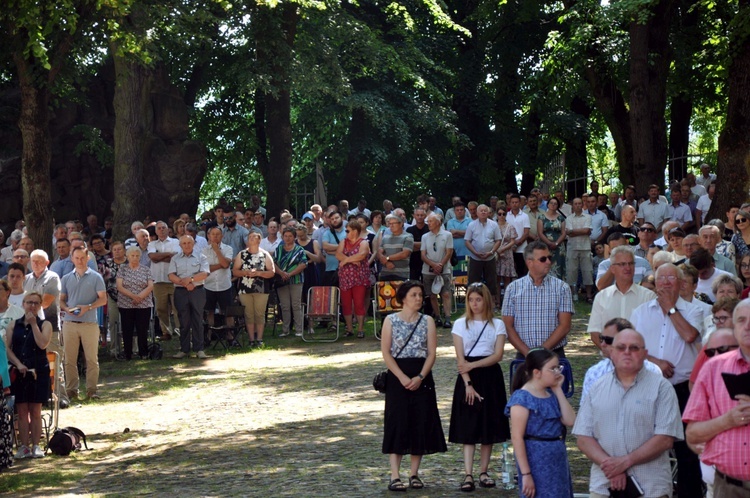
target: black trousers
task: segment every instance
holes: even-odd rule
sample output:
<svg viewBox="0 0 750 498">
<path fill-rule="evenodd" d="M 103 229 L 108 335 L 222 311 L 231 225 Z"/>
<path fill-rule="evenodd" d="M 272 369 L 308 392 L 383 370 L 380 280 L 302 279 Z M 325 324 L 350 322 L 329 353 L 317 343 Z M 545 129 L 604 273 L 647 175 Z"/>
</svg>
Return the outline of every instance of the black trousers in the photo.
<svg viewBox="0 0 750 498">
<path fill-rule="evenodd" d="M 679 441 L 674 444 L 677 462 L 677 493 L 680 498 L 703 498 L 703 488 L 702 475 L 698 456 L 692 452 L 685 441 Z M 673 386 L 676 393 L 681 414 L 684 412 L 690 393 L 688 385 L 688 380 Z M 683 429 L 687 425 L 683 423 Z"/>
</svg>

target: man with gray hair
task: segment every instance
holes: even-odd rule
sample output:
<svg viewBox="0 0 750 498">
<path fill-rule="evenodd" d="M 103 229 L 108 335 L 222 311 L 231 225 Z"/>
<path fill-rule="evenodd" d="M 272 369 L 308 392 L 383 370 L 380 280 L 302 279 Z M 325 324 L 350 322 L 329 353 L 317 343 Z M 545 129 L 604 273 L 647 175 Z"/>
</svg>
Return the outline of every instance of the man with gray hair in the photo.
<svg viewBox="0 0 750 498">
<path fill-rule="evenodd" d="M 665 498 L 672 495 L 671 469 L 668 452 L 684 436 L 676 395 L 663 377 L 644 367 L 648 353 L 644 337 L 633 329 L 625 329 L 613 336 L 610 359 L 614 369 L 594 383 L 582 400 L 577 419 L 572 431 L 577 437 L 577 446 L 592 462 L 589 490 L 592 498 L 612 497 L 611 491 L 625 490 L 628 485 L 637 483 L 643 491 L 640 496 Z M 701 496 L 700 481 L 696 492 Z M 678 496 L 696 496 L 692 493 Z"/>
<path fill-rule="evenodd" d="M 737 276 L 735 264 L 727 257 L 717 252 L 717 246 L 721 241 L 721 233 L 718 227 L 711 225 L 704 225 L 699 229 L 700 245 L 713 257 L 715 264 L 715 268 L 731 273 L 732 275 Z"/>
<path fill-rule="evenodd" d="M 701 311 L 695 306 L 686 302 L 679 295 L 683 277 L 682 271 L 670 262 L 660 266 L 656 272 L 656 298 L 636 308 L 632 313 L 630 319 L 636 329 L 643 334 L 649 355 L 648 359 L 660 367 L 664 376 L 672 385 L 677 396 L 681 413 L 685 406 L 690 395 L 689 378 L 700 347 Z M 687 446 L 685 442 L 675 443 L 675 449 L 678 465 L 677 488 L 678 496 L 683 497 L 701 496 L 702 482 L 698 458 Z"/>
<path fill-rule="evenodd" d="M 384 234 L 378 249 L 378 258 L 383 267 L 379 276 L 379 280 L 408 280 L 410 275 L 409 263 L 411 254 L 414 246 L 414 240 L 413 235 L 404 231 L 404 220 L 399 216 L 392 214 L 387 216 L 385 220 L 388 230 Z"/>
<path fill-rule="evenodd" d="M 622 245 L 614 248 L 610 254 L 609 267 L 614 279 L 614 284 L 603 289 L 595 296 L 587 329 L 592 341 L 603 351 L 604 348 L 600 336 L 607 322 L 615 318 L 621 318 L 629 316 L 632 310 L 656 297 L 652 291 L 634 282 L 635 266 L 635 257 L 630 247 Z"/>
<path fill-rule="evenodd" d="M 176 311 L 174 303 L 174 285 L 169 277 L 169 268 L 172 257 L 180 252 L 180 246 L 177 240 L 168 236 L 168 225 L 163 221 L 157 221 L 156 226 L 157 240 L 148 243 L 148 255 L 151 261 L 151 273 L 154 284 L 153 292 L 156 303 L 156 314 L 159 319 L 162 331 L 162 340 L 170 340 L 173 334 L 178 335 L 180 323 L 178 313 L 174 313 L 174 328 L 170 322 L 170 306 Z"/>
<path fill-rule="evenodd" d="M 132 237 L 125 240 L 124 245 L 126 250 L 131 247 L 138 245 L 138 242 L 136 236 L 138 230 L 144 229 L 143 223 L 139 221 L 134 221 L 131 225 L 131 229 Z"/>
<path fill-rule="evenodd" d="M 0 260 L 1 260 L 7 263 L 13 263 L 13 253 L 18 247 L 21 240 L 24 236 L 23 231 L 19 229 L 15 229 L 11 234 L 9 238 L 8 236 L 7 246 L 3 248 L 0 252 Z"/>
<path fill-rule="evenodd" d="M 449 263 L 453 252 L 453 238 L 450 232 L 443 228 L 441 214 L 433 213 L 427 216 L 428 233 L 422 236 L 421 241 L 422 278 L 425 288 L 425 293 L 429 295 L 433 311 L 436 316 L 436 325 L 441 325 L 445 328 L 451 328 L 452 268 Z M 438 293 L 433 292 L 432 288 L 434 282 L 439 275 L 444 282 Z M 441 294 L 445 320 L 441 320 L 437 297 L 437 293 Z"/>
<path fill-rule="evenodd" d="M 497 223 L 489 218 L 490 214 L 488 206 L 482 204 L 477 207 L 477 219 L 471 222 L 466 230 L 464 238 L 466 247 L 469 252 L 468 283 L 484 282 L 488 287 L 494 299 L 498 294 L 496 270 L 496 253 L 503 239 L 502 233 Z"/>
</svg>

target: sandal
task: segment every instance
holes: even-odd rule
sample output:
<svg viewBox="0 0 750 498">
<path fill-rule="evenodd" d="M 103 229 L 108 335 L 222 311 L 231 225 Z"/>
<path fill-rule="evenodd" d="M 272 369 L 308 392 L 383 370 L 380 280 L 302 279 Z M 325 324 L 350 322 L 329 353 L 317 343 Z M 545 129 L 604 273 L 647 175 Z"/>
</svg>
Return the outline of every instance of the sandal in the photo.
<svg viewBox="0 0 750 498">
<path fill-rule="evenodd" d="M 420 478 L 416 475 L 414 475 L 410 477 L 409 482 L 409 486 L 413 489 L 423 489 L 424 485 Z"/>
<path fill-rule="evenodd" d="M 460 487 L 460 490 L 464 492 L 471 492 L 475 490 L 475 484 L 473 479 L 473 475 L 467 474 L 463 482 Z"/>
<path fill-rule="evenodd" d="M 480 474 L 480 480 L 479 478 L 480 487 L 487 488 L 492 488 L 496 486 L 496 485 L 495 481 L 491 478 L 489 476 L 487 472 L 483 472 L 481 473 Z"/>
<path fill-rule="evenodd" d="M 360 339 L 365 337 L 365 335 L 364 331 L 359 331 L 357 335 L 358 339 L 359 337 Z"/>
<path fill-rule="evenodd" d="M 346 330 L 344 336 L 346 337 L 350 337 L 354 335 L 353 331 L 351 330 Z"/>
<path fill-rule="evenodd" d="M 388 488 L 389 491 L 401 492 L 405 492 L 407 489 L 406 485 L 398 478 L 390 481 Z"/>
</svg>

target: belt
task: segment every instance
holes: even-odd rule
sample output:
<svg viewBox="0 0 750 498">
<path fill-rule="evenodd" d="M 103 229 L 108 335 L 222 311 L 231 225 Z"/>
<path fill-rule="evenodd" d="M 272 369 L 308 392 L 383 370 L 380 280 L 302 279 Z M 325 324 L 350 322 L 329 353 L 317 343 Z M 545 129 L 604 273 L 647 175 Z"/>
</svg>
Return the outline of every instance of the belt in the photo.
<svg viewBox="0 0 750 498">
<path fill-rule="evenodd" d="M 552 437 L 540 437 L 534 436 L 524 435 L 523 439 L 525 440 L 542 441 L 548 442 L 561 441 L 564 439 L 564 436 Z"/>
<path fill-rule="evenodd" d="M 185 286 L 181 286 L 175 285 L 175 288 L 178 289 L 186 289 L 186 287 Z M 203 287 L 203 284 L 194 284 L 195 289 L 196 288 Z"/>
<path fill-rule="evenodd" d="M 80 324 L 87 323 L 89 322 L 78 321 L 68 320 L 69 323 L 73 323 Z"/>
<path fill-rule="evenodd" d="M 750 489 L 750 481 L 743 481 L 729 476 L 723 473 L 717 469 L 715 472 L 719 477 L 725 480 L 728 484 L 732 485 L 746 489 Z"/>
</svg>

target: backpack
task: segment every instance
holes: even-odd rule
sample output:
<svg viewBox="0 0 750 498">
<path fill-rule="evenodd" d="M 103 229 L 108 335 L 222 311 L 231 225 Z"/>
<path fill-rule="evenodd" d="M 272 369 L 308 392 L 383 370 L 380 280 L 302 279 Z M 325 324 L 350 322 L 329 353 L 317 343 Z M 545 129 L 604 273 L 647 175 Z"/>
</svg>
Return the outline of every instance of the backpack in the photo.
<svg viewBox="0 0 750 498">
<path fill-rule="evenodd" d="M 158 342 L 154 342 L 148 346 L 148 358 L 152 360 L 158 360 L 162 359 L 163 355 L 163 350 L 161 344 L 157 343 Z"/>
<path fill-rule="evenodd" d="M 61 456 L 67 456 L 73 451 L 77 451 L 81 449 L 81 440 L 84 446 L 88 451 L 85 434 L 79 429 L 75 427 L 70 426 L 60 429 L 56 429 L 48 444 L 48 448 L 53 454 Z"/>
</svg>

